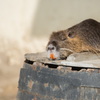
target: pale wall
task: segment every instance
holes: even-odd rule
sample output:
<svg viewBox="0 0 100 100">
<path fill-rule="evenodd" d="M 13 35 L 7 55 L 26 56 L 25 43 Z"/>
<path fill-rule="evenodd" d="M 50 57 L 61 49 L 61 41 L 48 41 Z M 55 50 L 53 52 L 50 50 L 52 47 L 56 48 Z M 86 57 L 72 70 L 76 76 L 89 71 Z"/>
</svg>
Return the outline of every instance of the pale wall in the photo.
<svg viewBox="0 0 100 100">
<path fill-rule="evenodd" d="M 92 18 L 98 21 L 100 21 L 100 0 L 40 0 L 41 2 L 39 4 L 36 15 L 35 22 L 36 23 L 32 23 L 35 25 L 33 29 L 33 35 L 36 34 L 41 35 L 39 34 L 45 35 L 45 33 L 48 37 L 48 34 L 52 33 L 52 31 L 56 31 L 60 30 L 65 29 L 72 26 L 73 25 L 78 23 L 88 18 Z"/>
</svg>

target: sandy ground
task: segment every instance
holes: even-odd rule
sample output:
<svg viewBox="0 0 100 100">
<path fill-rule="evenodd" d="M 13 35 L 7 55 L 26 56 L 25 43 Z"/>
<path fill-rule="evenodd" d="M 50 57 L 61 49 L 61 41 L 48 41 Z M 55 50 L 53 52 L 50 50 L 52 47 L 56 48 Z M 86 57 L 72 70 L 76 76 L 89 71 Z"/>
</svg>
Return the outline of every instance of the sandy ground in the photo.
<svg viewBox="0 0 100 100">
<path fill-rule="evenodd" d="M 0 49 L 1 47 L 0 52 L 0 100 L 16 100 L 17 93 L 18 89 L 18 83 L 20 71 L 20 68 L 23 66 L 24 56 L 25 53 L 31 53 L 40 52 L 45 50 L 45 46 L 47 42 L 47 40 L 42 38 L 41 39 L 37 39 L 35 38 L 31 40 L 31 39 L 27 41 L 19 39 L 19 40 L 9 38 L 5 38 L 1 36 L 0 39 L 1 43 L 0 41 Z"/>
</svg>

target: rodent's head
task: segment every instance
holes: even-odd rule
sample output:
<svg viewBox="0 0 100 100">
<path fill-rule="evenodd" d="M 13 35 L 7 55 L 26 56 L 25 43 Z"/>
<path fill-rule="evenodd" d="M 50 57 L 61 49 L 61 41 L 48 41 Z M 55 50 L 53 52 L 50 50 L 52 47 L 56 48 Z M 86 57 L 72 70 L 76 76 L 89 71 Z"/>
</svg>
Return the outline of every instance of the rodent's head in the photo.
<svg viewBox="0 0 100 100">
<path fill-rule="evenodd" d="M 72 26 L 72 27 L 65 30 L 60 31 L 56 32 L 53 32 L 50 37 L 49 41 L 47 45 L 47 49 L 50 45 L 53 45 L 55 47 L 55 51 L 59 52 L 60 48 L 66 48 L 74 52 L 92 51 L 94 52 L 97 51 L 95 50 L 100 51 L 100 23 L 99 23 L 96 21 L 91 19 L 87 19 L 89 20 L 86 20 L 74 26 Z M 56 45 L 54 45 L 52 41 L 55 41 Z M 49 51 L 48 49 L 47 51 Z"/>
<path fill-rule="evenodd" d="M 59 59 L 60 57 L 60 49 L 63 48 L 70 49 L 68 50 L 75 52 L 79 52 L 77 51 L 81 49 L 80 48 L 81 44 L 80 46 L 81 42 L 77 39 L 77 36 L 74 31 L 70 31 L 70 29 L 67 30 L 55 32 L 52 33 L 50 37 L 49 41 L 47 45 L 47 48 L 48 58 L 55 59 Z M 54 57 L 52 57 L 52 55 L 53 53 Z"/>
<path fill-rule="evenodd" d="M 47 45 L 48 58 L 52 58 L 50 56 L 50 54 L 54 54 L 54 57 L 57 59 L 61 58 L 60 57 L 60 50 L 61 48 L 65 48 L 71 51 L 76 52 L 80 52 L 82 49 L 82 43 L 79 37 L 80 36 L 76 36 L 78 35 L 74 33 L 76 32 L 71 30 L 73 29 L 67 29 L 67 30 L 55 32 L 52 33 L 50 37 L 49 41 Z"/>
<path fill-rule="evenodd" d="M 50 42 L 51 41 L 53 37 L 53 40 L 55 40 L 57 41 L 60 48 L 66 48 L 73 51 L 74 52 L 78 52 L 80 49 L 81 44 L 81 40 L 80 39 L 78 35 L 77 37 L 77 33 L 76 30 L 74 30 L 70 28 L 68 29 L 63 31 L 53 32 L 50 38 Z M 74 28 L 74 27 L 73 26 L 73 28 Z M 55 38 L 55 39 L 54 39 L 54 38 Z"/>
</svg>

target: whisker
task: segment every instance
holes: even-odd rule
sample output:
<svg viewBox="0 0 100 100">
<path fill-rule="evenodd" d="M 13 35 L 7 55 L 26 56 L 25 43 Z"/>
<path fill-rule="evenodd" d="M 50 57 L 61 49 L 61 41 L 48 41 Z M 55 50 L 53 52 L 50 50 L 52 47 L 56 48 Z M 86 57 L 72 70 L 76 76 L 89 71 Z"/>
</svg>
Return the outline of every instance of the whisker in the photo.
<svg viewBox="0 0 100 100">
<path fill-rule="evenodd" d="M 60 48 L 60 50 L 66 50 L 71 52 L 75 52 L 73 50 L 65 48 Z"/>
</svg>

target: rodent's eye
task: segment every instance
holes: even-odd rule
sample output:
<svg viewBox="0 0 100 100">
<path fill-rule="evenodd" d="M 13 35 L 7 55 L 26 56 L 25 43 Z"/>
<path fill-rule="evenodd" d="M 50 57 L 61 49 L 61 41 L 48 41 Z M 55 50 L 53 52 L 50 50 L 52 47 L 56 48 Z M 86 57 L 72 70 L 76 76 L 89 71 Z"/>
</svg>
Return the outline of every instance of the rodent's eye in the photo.
<svg viewBox="0 0 100 100">
<path fill-rule="evenodd" d="M 60 33 L 59 38 L 59 40 L 64 41 L 66 40 L 66 34 L 64 33 Z"/>
<path fill-rule="evenodd" d="M 69 32 L 68 35 L 68 37 L 73 38 L 74 38 L 74 33 L 73 32 Z"/>
<path fill-rule="evenodd" d="M 65 41 L 66 39 L 67 38 L 63 38 L 62 41 Z"/>
<path fill-rule="evenodd" d="M 66 36 L 64 34 L 61 38 L 62 41 L 65 41 L 66 40 Z"/>
</svg>

